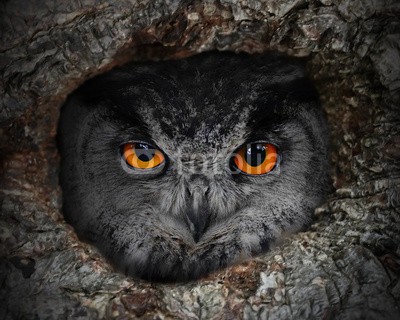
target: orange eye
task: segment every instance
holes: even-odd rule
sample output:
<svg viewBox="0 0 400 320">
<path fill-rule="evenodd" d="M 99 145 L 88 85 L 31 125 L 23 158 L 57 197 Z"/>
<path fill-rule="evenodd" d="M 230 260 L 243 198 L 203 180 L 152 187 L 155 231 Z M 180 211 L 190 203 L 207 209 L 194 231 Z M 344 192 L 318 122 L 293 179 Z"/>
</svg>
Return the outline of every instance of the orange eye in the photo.
<svg viewBox="0 0 400 320">
<path fill-rule="evenodd" d="M 235 167 L 244 173 L 251 175 L 260 175 L 265 174 L 271 171 L 276 166 L 278 158 L 277 148 L 274 145 L 266 143 L 250 143 L 252 144 L 247 144 L 241 147 L 234 156 L 233 160 Z"/>
<path fill-rule="evenodd" d="M 165 162 L 165 158 L 161 151 L 148 144 L 142 143 L 125 143 L 121 149 L 122 157 L 128 165 L 137 169 L 151 169 L 156 167 L 160 165 Z"/>
</svg>

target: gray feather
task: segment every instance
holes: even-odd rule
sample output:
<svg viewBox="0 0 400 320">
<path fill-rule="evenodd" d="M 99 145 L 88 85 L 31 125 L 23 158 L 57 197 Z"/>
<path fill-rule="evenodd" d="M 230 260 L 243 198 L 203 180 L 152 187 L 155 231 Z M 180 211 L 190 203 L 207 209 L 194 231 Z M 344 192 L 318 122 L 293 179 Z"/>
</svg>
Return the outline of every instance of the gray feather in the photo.
<svg viewBox="0 0 400 320">
<path fill-rule="evenodd" d="M 175 61 L 134 63 L 113 70 L 89 81 L 69 97 L 62 109 L 59 126 L 58 138 L 61 157 L 61 184 L 63 192 L 63 209 L 66 220 L 73 225 L 80 237 L 97 245 L 116 267 L 130 275 L 153 280 L 180 280 L 193 279 L 265 251 L 285 234 L 301 230 L 311 222 L 313 210 L 324 200 L 328 189 L 328 138 L 326 122 L 315 90 L 307 77 L 302 61 L 276 54 L 252 55 L 213 52 Z M 255 176 L 231 172 L 229 164 L 233 154 L 243 143 L 264 141 L 277 146 L 279 154 L 279 162 L 273 170 L 265 175 Z M 165 165 L 143 172 L 132 169 L 121 159 L 120 145 L 133 141 L 148 142 L 162 150 L 167 159 Z"/>
</svg>

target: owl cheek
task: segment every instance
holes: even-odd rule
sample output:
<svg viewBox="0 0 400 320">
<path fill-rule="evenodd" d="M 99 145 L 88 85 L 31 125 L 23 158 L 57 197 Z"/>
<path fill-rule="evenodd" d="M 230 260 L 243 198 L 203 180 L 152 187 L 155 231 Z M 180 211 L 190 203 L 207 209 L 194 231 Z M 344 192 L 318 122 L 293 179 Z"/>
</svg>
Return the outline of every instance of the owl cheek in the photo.
<svg viewBox="0 0 400 320">
<path fill-rule="evenodd" d="M 240 242 L 242 245 L 242 247 L 249 257 L 256 254 L 260 253 L 261 249 L 260 242 L 261 244 L 261 238 L 255 233 L 243 233 L 240 237 Z"/>
</svg>

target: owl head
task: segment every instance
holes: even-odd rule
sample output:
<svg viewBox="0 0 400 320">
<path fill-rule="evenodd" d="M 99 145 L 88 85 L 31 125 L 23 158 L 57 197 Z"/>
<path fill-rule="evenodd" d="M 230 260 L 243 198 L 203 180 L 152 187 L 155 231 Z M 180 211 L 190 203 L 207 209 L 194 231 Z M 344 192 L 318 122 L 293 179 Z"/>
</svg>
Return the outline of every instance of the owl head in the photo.
<svg viewBox="0 0 400 320">
<path fill-rule="evenodd" d="M 303 61 L 273 53 L 256 55 L 211 52 L 180 60 L 128 64 L 90 80 L 70 96 L 62 109 L 59 125 L 58 139 L 61 156 L 61 183 L 63 194 L 63 213 L 80 237 L 96 245 L 117 268 L 130 275 L 153 280 L 180 280 L 193 279 L 265 251 L 285 234 L 300 230 L 310 223 L 313 211 L 323 201 L 328 189 L 327 129 L 316 91 L 306 75 Z"/>
</svg>

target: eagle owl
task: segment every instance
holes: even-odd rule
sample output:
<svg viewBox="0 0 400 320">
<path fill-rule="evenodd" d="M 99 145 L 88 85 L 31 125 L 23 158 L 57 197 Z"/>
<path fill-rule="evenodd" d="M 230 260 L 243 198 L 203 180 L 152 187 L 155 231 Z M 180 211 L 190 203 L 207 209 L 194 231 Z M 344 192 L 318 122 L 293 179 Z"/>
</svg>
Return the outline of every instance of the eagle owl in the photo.
<svg viewBox="0 0 400 320">
<path fill-rule="evenodd" d="M 306 75 L 303 61 L 274 53 L 256 55 L 210 52 L 179 60 L 128 64 L 91 79 L 70 96 L 61 111 L 58 138 L 61 161 L 61 183 L 63 194 L 63 212 L 66 219 L 75 229 L 80 238 L 93 243 L 120 270 L 131 276 L 161 281 L 194 279 L 265 251 L 285 234 L 300 230 L 310 223 L 313 211 L 324 200 L 328 187 L 327 126 L 316 92 Z"/>
</svg>

